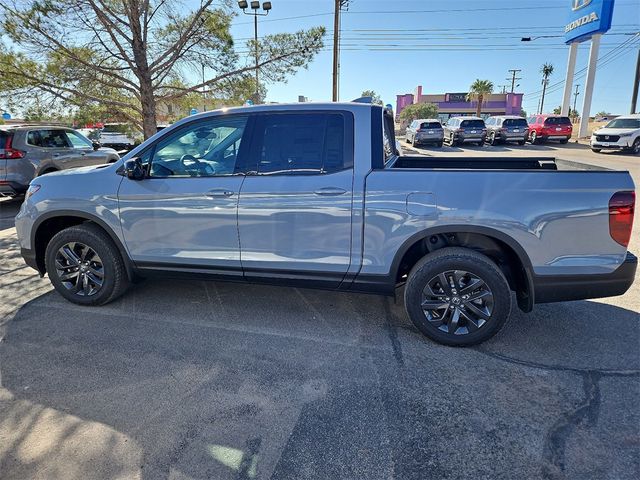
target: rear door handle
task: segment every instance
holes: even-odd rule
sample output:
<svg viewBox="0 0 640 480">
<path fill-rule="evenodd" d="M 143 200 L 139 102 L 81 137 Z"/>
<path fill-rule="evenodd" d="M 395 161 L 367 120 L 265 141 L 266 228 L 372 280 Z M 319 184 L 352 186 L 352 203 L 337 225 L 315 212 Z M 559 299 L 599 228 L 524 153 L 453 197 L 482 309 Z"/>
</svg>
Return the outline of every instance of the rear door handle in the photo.
<svg viewBox="0 0 640 480">
<path fill-rule="evenodd" d="M 205 194 L 207 197 L 214 198 L 231 197 L 234 193 L 235 192 L 222 189 L 218 189 L 220 190 L 213 190 L 209 191 Z"/>
<path fill-rule="evenodd" d="M 324 196 L 336 196 L 345 194 L 347 192 L 345 189 L 334 187 L 325 187 L 316 190 L 313 192 L 317 195 Z"/>
</svg>

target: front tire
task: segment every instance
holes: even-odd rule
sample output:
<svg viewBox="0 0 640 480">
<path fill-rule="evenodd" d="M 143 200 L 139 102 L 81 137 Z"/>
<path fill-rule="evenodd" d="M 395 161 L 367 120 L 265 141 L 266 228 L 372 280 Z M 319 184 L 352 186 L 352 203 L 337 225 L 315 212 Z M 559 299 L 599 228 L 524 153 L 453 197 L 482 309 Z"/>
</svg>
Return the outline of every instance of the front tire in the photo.
<svg viewBox="0 0 640 480">
<path fill-rule="evenodd" d="M 405 292 L 405 308 L 414 325 L 426 336 L 439 343 L 452 346 L 471 346 L 482 342 L 494 336 L 503 326 L 510 315 L 511 307 L 511 294 L 509 285 L 503 273 L 491 259 L 484 255 L 469 249 L 454 247 L 448 247 L 431 253 L 422 258 L 413 268 L 408 276 Z"/>
<path fill-rule="evenodd" d="M 632 146 L 631 148 L 630 146 L 629 152 L 636 155 L 640 153 L 640 137 L 638 137 L 634 142 Z"/>
<path fill-rule="evenodd" d="M 530 133 L 529 139 L 531 144 L 534 145 L 538 143 L 539 143 L 538 137 L 536 132 L 534 131 Z"/>
<path fill-rule="evenodd" d="M 129 284 L 123 259 L 120 253 L 109 236 L 97 225 L 87 223 L 63 229 L 53 237 L 47 246 L 45 254 L 45 265 L 51 282 L 56 290 L 66 299 L 73 303 L 92 306 L 106 304 L 123 294 L 127 288 Z"/>
</svg>

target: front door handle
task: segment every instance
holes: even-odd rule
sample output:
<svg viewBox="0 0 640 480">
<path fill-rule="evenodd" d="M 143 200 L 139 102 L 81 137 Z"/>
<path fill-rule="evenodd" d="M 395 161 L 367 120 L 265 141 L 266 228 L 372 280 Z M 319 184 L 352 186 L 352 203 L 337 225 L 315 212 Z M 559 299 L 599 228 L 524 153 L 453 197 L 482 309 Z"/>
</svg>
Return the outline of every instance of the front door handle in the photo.
<svg viewBox="0 0 640 480">
<path fill-rule="evenodd" d="M 218 189 L 220 190 L 213 190 L 209 191 L 205 194 L 207 197 L 214 198 L 231 197 L 234 193 L 235 192 L 222 189 Z"/>
<path fill-rule="evenodd" d="M 336 196 L 346 194 L 347 190 L 341 188 L 333 187 L 325 187 L 316 190 L 313 192 L 317 195 L 324 196 Z"/>
</svg>

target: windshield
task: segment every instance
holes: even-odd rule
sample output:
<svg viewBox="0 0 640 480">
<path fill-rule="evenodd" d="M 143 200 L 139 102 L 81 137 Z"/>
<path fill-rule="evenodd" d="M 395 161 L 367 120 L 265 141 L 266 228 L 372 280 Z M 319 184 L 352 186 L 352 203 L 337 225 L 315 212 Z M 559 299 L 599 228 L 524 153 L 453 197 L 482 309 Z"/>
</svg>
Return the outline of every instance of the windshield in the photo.
<svg viewBox="0 0 640 480">
<path fill-rule="evenodd" d="M 640 119 L 615 119 L 607 124 L 605 128 L 611 128 L 632 129 L 640 129 Z"/>
<path fill-rule="evenodd" d="M 567 117 L 550 117 L 545 120 L 545 125 L 571 125 L 571 120 Z"/>
<path fill-rule="evenodd" d="M 528 125 L 526 119 L 522 118 L 520 119 L 506 119 L 503 124 L 506 127 L 527 127 Z"/>
<path fill-rule="evenodd" d="M 485 126 L 484 121 L 482 120 L 465 120 L 461 122 L 461 127 L 464 128 L 484 128 Z"/>
</svg>

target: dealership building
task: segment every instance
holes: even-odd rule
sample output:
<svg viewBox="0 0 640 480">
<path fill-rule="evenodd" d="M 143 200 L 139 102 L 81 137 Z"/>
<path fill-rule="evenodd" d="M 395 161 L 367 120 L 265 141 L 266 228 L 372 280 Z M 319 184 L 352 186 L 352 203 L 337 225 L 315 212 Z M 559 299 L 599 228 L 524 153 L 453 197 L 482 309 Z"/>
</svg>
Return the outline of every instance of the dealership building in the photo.
<svg viewBox="0 0 640 480">
<path fill-rule="evenodd" d="M 417 86 L 415 92 L 409 94 L 397 95 L 396 116 L 407 106 L 416 103 L 428 103 L 435 104 L 438 108 L 438 115 L 442 122 L 453 116 L 475 115 L 477 111 L 477 102 L 467 102 L 467 93 L 423 94 L 422 86 Z M 484 99 L 482 107 L 482 116 L 485 117 L 493 115 L 520 115 L 523 97 L 523 93 L 500 93 L 490 95 Z"/>
</svg>

